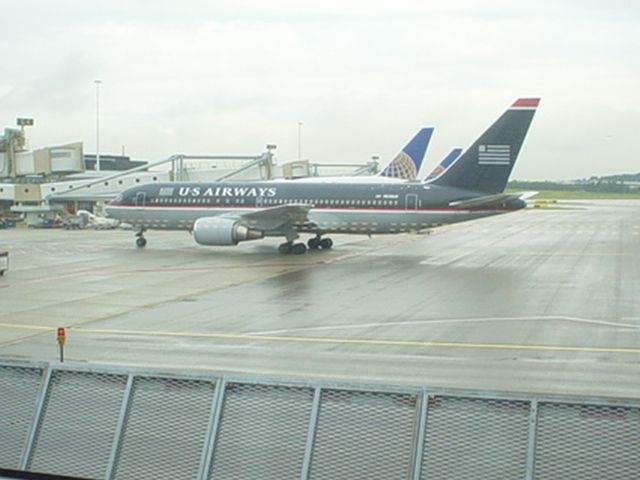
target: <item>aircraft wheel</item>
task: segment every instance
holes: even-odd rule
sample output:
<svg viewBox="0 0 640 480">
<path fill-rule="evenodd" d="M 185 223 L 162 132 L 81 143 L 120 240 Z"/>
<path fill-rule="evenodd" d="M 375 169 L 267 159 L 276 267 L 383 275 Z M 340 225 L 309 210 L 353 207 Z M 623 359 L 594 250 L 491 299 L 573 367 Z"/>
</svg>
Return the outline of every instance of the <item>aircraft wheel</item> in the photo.
<svg viewBox="0 0 640 480">
<path fill-rule="evenodd" d="M 292 246 L 291 251 L 293 254 L 300 255 L 306 253 L 307 249 L 306 245 L 303 243 L 297 243 Z"/>
<path fill-rule="evenodd" d="M 147 242 L 145 238 L 143 237 L 139 237 L 136 239 L 136 243 L 137 247 L 142 248 L 146 246 Z"/>
<path fill-rule="evenodd" d="M 291 242 L 286 242 L 279 245 L 278 249 L 280 254 L 288 254 L 292 252 L 292 250 L 293 246 Z"/>
<path fill-rule="evenodd" d="M 333 241 L 329 238 L 323 238 L 320 242 L 320 247 L 324 250 L 326 250 L 331 249 L 333 245 Z"/>
<path fill-rule="evenodd" d="M 320 248 L 320 243 L 321 239 L 318 237 L 313 237 L 308 240 L 307 244 L 310 250 L 316 250 Z"/>
</svg>

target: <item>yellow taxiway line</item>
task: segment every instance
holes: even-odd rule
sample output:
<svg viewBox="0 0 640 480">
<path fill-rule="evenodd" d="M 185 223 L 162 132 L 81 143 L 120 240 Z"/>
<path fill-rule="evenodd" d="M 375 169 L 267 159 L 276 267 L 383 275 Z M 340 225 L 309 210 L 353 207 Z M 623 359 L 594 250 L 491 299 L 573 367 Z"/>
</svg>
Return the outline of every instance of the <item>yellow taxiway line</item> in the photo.
<svg viewBox="0 0 640 480">
<path fill-rule="evenodd" d="M 125 329 L 100 329 L 69 326 L 66 332 L 71 333 L 101 334 L 106 335 L 127 335 L 161 337 L 190 338 L 203 338 L 246 341 L 307 343 L 379 346 L 393 346 L 423 348 L 450 348 L 473 349 L 541 351 L 562 352 L 609 353 L 640 354 L 640 348 L 593 347 L 584 346 L 542 345 L 497 343 L 454 342 L 407 340 L 325 337 L 285 336 L 191 332 L 152 331 Z M 0 328 L 46 331 L 56 331 L 56 327 L 0 323 Z"/>
</svg>

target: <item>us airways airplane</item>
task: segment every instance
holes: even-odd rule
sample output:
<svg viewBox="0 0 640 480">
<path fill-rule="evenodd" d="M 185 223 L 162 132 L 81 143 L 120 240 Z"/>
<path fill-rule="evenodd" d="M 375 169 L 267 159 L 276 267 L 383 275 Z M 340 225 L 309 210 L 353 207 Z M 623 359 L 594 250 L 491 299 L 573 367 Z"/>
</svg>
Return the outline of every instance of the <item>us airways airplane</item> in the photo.
<svg viewBox="0 0 640 480">
<path fill-rule="evenodd" d="M 522 209 L 526 204 L 519 194 L 504 194 L 504 190 L 539 102 L 538 98 L 523 98 L 518 100 L 457 159 L 446 171 L 430 182 L 378 183 L 303 183 L 292 180 L 254 182 L 172 183 L 142 185 L 125 190 L 105 208 L 110 216 L 138 227 L 137 246 L 146 246 L 145 229 L 178 229 L 189 230 L 198 244 L 210 246 L 236 245 L 240 242 L 275 236 L 284 237 L 286 241 L 279 246 L 280 253 L 303 254 L 309 249 L 330 249 L 334 243 L 327 234 L 341 233 L 373 235 L 418 231 L 435 226 L 472 220 Z M 302 233 L 313 234 L 306 244 L 296 241 Z"/>
</svg>

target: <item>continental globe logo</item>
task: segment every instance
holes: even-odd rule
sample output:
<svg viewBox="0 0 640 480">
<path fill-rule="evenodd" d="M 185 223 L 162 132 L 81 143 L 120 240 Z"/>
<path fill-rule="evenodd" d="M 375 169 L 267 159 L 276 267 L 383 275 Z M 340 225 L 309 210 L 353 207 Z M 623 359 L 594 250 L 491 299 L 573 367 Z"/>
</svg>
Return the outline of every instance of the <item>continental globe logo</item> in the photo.
<svg viewBox="0 0 640 480">
<path fill-rule="evenodd" d="M 412 180 L 416 179 L 418 173 L 415 165 L 411 157 L 404 152 L 400 152 L 393 160 L 380 174 L 381 176 L 401 178 L 401 179 Z"/>
</svg>

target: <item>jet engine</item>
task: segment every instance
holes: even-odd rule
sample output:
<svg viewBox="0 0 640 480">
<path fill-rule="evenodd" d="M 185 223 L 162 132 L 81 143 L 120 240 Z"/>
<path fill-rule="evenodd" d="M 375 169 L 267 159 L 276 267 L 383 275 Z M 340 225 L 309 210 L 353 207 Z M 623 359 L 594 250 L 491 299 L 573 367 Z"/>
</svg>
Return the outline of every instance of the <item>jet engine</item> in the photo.
<svg viewBox="0 0 640 480">
<path fill-rule="evenodd" d="M 193 236 L 196 242 L 201 245 L 212 246 L 217 246 L 236 245 L 241 241 L 264 238 L 264 233 L 260 231 L 250 229 L 235 220 L 226 218 L 208 217 L 204 217 L 196 220 L 193 227 Z"/>
</svg>

